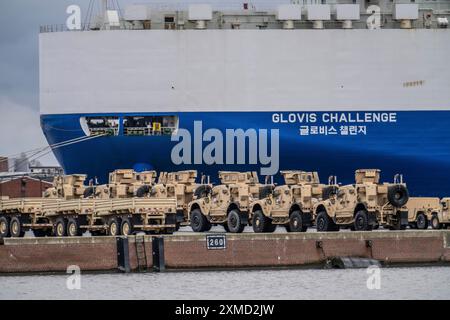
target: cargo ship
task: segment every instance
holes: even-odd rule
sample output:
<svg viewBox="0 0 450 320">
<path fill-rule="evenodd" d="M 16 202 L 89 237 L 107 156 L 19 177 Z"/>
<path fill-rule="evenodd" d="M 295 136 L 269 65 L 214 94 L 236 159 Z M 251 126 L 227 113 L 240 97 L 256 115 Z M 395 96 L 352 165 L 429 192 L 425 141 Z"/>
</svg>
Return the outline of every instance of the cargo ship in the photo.
<svg viewBox="0 0 450 320">
<path fill-rule="evenodd" d="M 272 9 L 262 10 L 245 3 L 232 10 L 217 9 L 208 4 L 197 4 L 169 10 L 150 5 L 131 5 L 119 11 L 105 0 L 99 18 L 92 23 L 72 27 L 42 26 L 39 38 L 40 60 L 40 106 L 42 130 L 66 174 L 85 173 L 101 182 L 106 182 L 108 173 L 119 168 L 166 171 L 194 169 L 215 181 L 217 170 L 253 171 L 280 179 L 279 170 L 298 169 L 320 172 L 322 181 L 335 174 L 343 184 L 354 182 L 354 170 L 360 168 L 380 168 L 387 179 L 401 172 L 412 195 L 447 197 L 450 193 L 450 33 L 448 27 L 450 5 L 449 1 L 329 1 L 274 4 Z"/>
</svg>

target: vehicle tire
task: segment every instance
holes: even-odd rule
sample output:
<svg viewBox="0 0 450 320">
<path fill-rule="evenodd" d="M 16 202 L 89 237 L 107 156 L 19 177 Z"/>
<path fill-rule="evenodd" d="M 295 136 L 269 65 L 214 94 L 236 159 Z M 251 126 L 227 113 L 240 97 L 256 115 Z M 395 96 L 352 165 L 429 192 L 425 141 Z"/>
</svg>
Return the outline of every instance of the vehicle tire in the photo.
<svg viewBox="0 0 450 320">
<path fill-rule="evenodd" d="M 241 216 L 237 210 L 231 210 L 228 215 L 227 220 L 227 224 L 229 229 L 231 233 L 242 233 L 245 227 L 245 225 L 241 222 L 243 222 Z"/>
<path fill-rule="evenodd" d="M 123 218 L 120 225 L 120 234 L 126 236 L 133 234 L 134 231 L 133 228 L 131 221 L 127 218 Z"/>
<path fill-rule="evenodd" d="M 366 210 L 361 210 L 357 212 L 355 216 L 354 226 L 354 230 L 357 231 L 365 231 L 370 230 L 369 224 L 368 221 L 368 214 Z"/>
<path fill-rule="evenodd" d="M 67 235 L 66 230 L 67 232 L 66 221 L 64 218 L 60 217 L 59 219 L 58 217 L 55 223 L 53 232 L 54 236 L 59 237 L 64 237 Z"/>
<path fill-rule="evenodd" d="M 20 217 L 12 217 L 10 223 L 10 233 L 11 237 L 23 237 L 25 234 L 22 224 L 19 218 Z"/>
<path fill-rule="evenodd" d="M 265 232 L 269 233 L 273 233 L 276 230 L 277 226 L 277 225 L 272 223 L 272 220 L 269 220 L 266 225 L 266 227 L 264 231 Z"/>
<path fill-rule="evenodd" d="M 258 210 L 254 212 L 252 220 L 252 227 L 254 232 L 257 233 L 262 233 L 266 231 L 268 220 L 266 216 L 265 216 L 261 210 Z"/>
<path fill-rule="evenodd" d="M 3 216 L 1 216 L 0 219 L 0 237 L 1 237 L 5 238 L 10 236 L 10 221 L 9 217 Z"/>
<path fill-rule="evenodd" d="M 67 224 L 67 230 L 66 232 L 68 237 L 82 236 L 82 232 L 80 228 L 80 225 L 78 219 L 74 218 L 69 218 Z"/>
<path fill-rule="evenodd" d="M 393 185 L 388 188 L 388 199 L 389 203 L 395 207 L 401 207 L 405 205 L 408 201 L 409 199 L 409 195 L 408 191 L 406 187 L 402 185 Z"/>
<path fill-rule="evenodd" d="M 230 232 L 230 231 L 226 222 L 223 224 L 223 226 L 226 232 Z"/>
<path fill-rule="evenodd" d="M 205 217 L 206 221 L 206 224 L 204 230 L 204 232 L 207 232 L 211 230 L 212 226 L 212 225 Z"/>
<path fill-rule="evenodd" d="M 307 230 L 307 226 L 304 226 L 303 224 L 303 220 L 302 215 L 300 211 L 296 210 L 291 213 L 289 220 L 288 228 L 288 232 L 304 232 Z"/>
<path fill-rule="evenodd" d="M 113 217 L 109 219 L 108 223 L 108 227 L 107 231 L 109 236 L 116 236 L 120 235 L 120 225 L 118 219 L 115 217 Z"/>
<path fill-rule="evenodd" d="M 326 212 L 324 211 L 320 211 L 322 212 L 319 212 L 316 218 L 316 228 L 318 232 L 331 231 L 333 230 L 332 225 L 333 223 Z"/>
<path fill-rule="evenodd" d="M 209 223 L 206 218 L 199 209 L 193 209 L 191 213 L 190 221 L 191 227 L 194 232 L 204 232 L 207 228 Z"/>
<path fill-rule="evenodd" d="M 417 229 L 423 230 L 428 228 L 428 222 L 427 218 L 423 213 L 419 213 L 416 219 L 416 223 Z"/>
<path fill-rule="evenodd" d="M 431 225 L 433 229 L 442 229 L 443 225 L 440 223 L 437 215 L 433 215 L 431 219 Z"/>
</svg>

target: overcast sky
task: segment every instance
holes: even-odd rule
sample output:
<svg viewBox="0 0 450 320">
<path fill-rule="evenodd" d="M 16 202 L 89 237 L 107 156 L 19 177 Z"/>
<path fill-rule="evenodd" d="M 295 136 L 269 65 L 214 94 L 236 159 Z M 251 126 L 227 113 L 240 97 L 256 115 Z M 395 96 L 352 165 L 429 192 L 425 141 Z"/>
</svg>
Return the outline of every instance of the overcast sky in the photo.
<svg viewBox="0 0 450 320">
<path fill-rule="evenodd" d="M 78 4 L 82 10 L 82 21 L 90 0 L 0 0 L 0 156 L 9 156 L 24 151 L 47 145 L 39 124 L 39 78 L 38 37 L 40 25 L 64 24 L 67 18 L 66 9 L 70 4 Z M 126 4 L 137 3 L 150 3 L 154 5 L 169 4 L 176 6 L 188 3 L 211 3 L 214 8 L 233 6 L 239 7 L 242 2 L 251 2 L 261 9 L 280 3 L 288 3 L 288 0 L 231 1 L 205 0 L 166 1 L 138 0 L 118 0 L 122 9 Z M 46 164 L 58 164 L 51 154 L 39 160 Z M 100 0 L 96 0 L 99 4 Z"/>
</svg>

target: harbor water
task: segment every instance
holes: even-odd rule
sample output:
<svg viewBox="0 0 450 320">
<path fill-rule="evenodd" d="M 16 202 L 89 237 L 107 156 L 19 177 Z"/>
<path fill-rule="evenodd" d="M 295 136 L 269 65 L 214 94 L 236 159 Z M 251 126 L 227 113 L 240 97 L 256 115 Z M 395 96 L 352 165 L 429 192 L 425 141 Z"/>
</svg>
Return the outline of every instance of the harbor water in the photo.
<svg viewBox="0 0 450 320">
<path fill-rule="evenodd" d="M 240 300 L 265 299 L 419 299 L 450 299 L 450 267 L 434 266 L 430 267 L 384 268 L 379 269 L 379 286 L 374 286 L 369 277 L 374 273 L 368 273 L 368 269 L 333 269 L 329 270 L 319 269 L 257 270 L 223 271 L 147 273 L 122 274 L 118 273 L 100 274 L 85 274 L 81 272 L 79 289 L 68 289 L 67 282 L 71 283 L 69 275 L 54 275 L 0 276 L 0 299 L 167 299 L 236 299 Z"/>
</svg>

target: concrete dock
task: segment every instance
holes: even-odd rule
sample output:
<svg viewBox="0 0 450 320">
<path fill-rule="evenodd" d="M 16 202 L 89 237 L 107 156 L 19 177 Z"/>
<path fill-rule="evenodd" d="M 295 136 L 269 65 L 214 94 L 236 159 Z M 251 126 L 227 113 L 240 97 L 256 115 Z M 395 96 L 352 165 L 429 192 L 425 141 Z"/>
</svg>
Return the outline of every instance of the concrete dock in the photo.
<svg viewBox="0 0 450 320">
<path fill-rule="evenodd" d="M 114 237 L 35 238 L 4 239 L 0 245 L 0 273 L 65 272 L 70 265 L 79 266 L 82 271 L 108 271 L 117 270 L 124 257 L 127 262 L 130 270 L 136 270 L 144 262 L 149 271 L 155 266 L 153 257 L 159 257 L 166 270 L 189 269 L 255 268 L 292 267 L 311 266 L 323 264 L 327 260 L 334 257 L 356 257 L 377 259 L 386 265 L 405 264 L 427 264 L 431 263 L 450 264 L 450 230 L 438 230 L 416 231 L 402 231 L 358 232 L 326 232 L 256 234 L 252 233 L 235 234 L 215 233 L 188 233 L 163 236 L 163 244 L 153 236 L 143 236 L 144 244 L 133 236 L 127 237 L 125 252 L 119 240 Z M 208 248 L 206 236 L 225 236 L 225 243 L 220 248 Z M 159 241 L 162 252 L 155 252 L 154 241 Z"/>
</svg>

